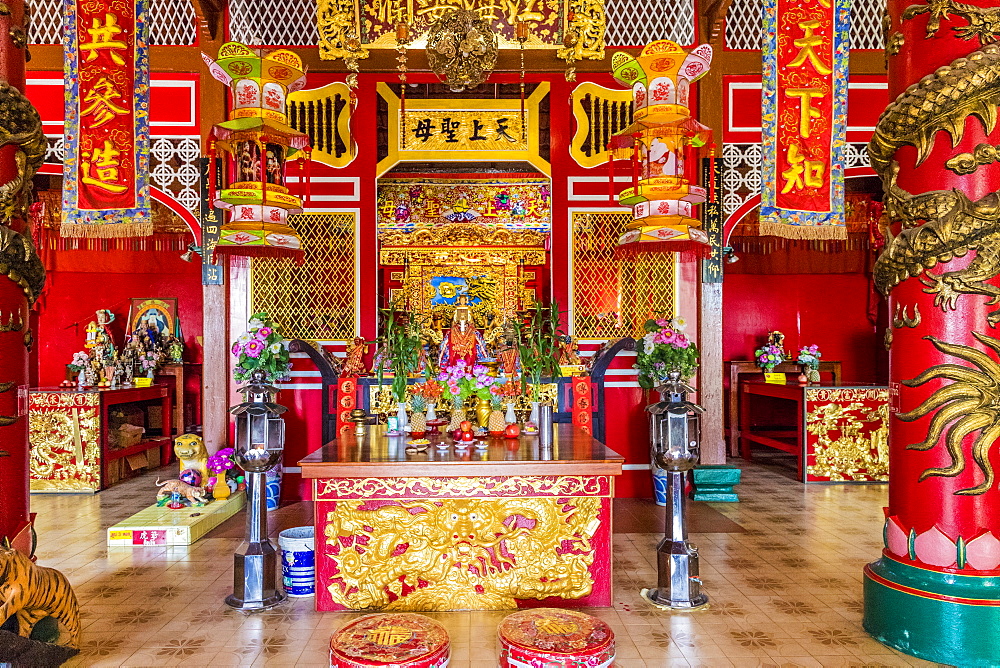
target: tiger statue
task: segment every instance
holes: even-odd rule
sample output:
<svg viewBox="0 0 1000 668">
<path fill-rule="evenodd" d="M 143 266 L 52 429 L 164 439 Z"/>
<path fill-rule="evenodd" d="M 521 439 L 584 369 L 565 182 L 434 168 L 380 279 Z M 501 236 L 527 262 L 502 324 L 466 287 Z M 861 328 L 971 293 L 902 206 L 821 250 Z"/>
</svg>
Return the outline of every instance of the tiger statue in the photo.
<svg viewBox="0 0 1000 668">
<path fill-rule="evenodd" d="M 48 616 L 54 617 L 59 623 L 59 636 L 55 644 L 76 649 L 80 647 L 80 626 L 78 601 L 66 577 L 57 570 L 36 565 L 23 553 L 0 545 L 0 624 L 12 616 L 16 616 L 19 636 L 29 637 L 36 623 Z"/>
</svg>

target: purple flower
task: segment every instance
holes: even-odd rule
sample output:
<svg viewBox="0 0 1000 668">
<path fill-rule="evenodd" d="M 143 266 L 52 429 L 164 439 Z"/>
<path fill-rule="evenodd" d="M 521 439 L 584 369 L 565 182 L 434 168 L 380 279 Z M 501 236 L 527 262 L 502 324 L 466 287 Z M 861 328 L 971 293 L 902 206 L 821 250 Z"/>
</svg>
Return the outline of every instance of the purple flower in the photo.
<svg viewBox="0 0 1000 668">
<path fill-rule="evenodd" d="M 253 358 L 259 358 L 265 347 L 261 341 L 255 339 L 247 343 L 244 348 L 247 355 Z"/>
</svg>

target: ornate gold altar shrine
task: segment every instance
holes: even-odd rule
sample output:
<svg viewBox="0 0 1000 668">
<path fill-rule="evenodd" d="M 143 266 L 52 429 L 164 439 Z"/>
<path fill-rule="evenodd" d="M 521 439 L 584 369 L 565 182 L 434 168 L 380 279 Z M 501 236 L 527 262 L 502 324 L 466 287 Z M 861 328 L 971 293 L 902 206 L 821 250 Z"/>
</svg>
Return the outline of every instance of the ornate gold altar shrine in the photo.
<svg viewBox="0 0 1000 668">
<path fill-rule="evenodd" d="M 432 445 L 426 454 L 405 454 L 403 439 L 386 436 L 383 427 L 374 427 L 361 439 L 349 432 L 300 461 L 304 478 L 312 478 L 316 528 L 318 610 L 370 609 L 410 611 L 515 609 L 520 601 L 550 601 L 559 607 L 611 605 L 610 568 L 611 504 L 613 477 L 621 473 L 622 458 L 572 425 L 558 425 L 552 450 L 541 449 L 536 437 L 490 439 L 484 449 Z"/>
</svg>

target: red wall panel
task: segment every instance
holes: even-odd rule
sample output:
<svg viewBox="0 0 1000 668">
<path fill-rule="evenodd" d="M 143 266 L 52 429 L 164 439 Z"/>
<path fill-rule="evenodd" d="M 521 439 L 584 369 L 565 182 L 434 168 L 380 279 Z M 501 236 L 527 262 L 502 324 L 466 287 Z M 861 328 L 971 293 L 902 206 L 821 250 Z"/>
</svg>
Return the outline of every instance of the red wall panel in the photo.
<svg viewBox="0 0 1000 668">
<path fill-rule="evenodd" d="M 786 349 L 794 354 L 801 345 L 818 344 L 825 361 L 842 361 L 844 381 L 862 383 L 886 382 L 878 378 L 876 358 L 880 341 L 875 328 L 868 320 L 869 279 L 862 274 L 755 275 L 744 274 L 728 274 L 725 279 L 723 293 L 723 353 L 726 360 L 752 360 L 754 350 L 763 344 L 768 331 L 778 330 L 785 334 Z"/>
<path fill-rule="evenodd" d="M 142 252 L 119 250 L 112 251 L 68 250 L 46 253 L 46 263 L 48 272 L 47 285 L 40 307 L 36 340 L 38 355 L 38 384 L 44 386 L 57 385 L 65 376 L 65 364 L 71 361 L 73 353 L 83 349 L 87 324 L 94 319 L 96 309 L 107 308 L 117 315 L 112 327 L 116 345 L 121 346 L 124 338 L 131 298 L 177 297 L 185 347 L 185 360 L 201 362 L 201 346 L 195 342 L 202 334 L 202 294 L 200 264 L 184 262 L 175 251 Z"/>
</svg>

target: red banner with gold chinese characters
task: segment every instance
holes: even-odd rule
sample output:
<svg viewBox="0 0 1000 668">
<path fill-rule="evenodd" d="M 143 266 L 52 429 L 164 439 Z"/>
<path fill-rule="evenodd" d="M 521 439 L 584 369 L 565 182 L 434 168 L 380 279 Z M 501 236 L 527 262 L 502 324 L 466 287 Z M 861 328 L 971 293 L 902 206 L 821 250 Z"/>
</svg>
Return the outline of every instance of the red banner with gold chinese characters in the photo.
<svg viewBox="0 0 1000 668">
<path fill-rule="evenodd" d="M 63 208 L 64 219 L 61 228 L 63 236 L 103 238 L 149 235 L 153 232 L 149 196 L 149 75 L 145 0 L 121 0 L 110 4 L 89 0 L 65 0 L 65 120 Z"/>
<path fill-rule="evenodd" d="M 763 172 L 760 233 L 791 238 L 828 239 L 846 238 L 844 211 L 844 162 L 846 146 L 846 109 L 847 99 L 849 0 L 764 0 L 763 107 Z"/>
</svg>

